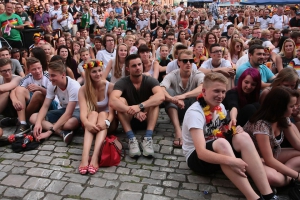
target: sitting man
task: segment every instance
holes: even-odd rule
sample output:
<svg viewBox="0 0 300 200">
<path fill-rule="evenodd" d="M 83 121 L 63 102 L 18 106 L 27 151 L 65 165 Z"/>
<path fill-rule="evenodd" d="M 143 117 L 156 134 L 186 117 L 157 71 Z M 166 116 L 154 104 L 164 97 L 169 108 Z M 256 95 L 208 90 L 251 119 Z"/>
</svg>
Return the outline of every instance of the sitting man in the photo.
<svg viewBox="0 0 300 200">
<path fill-rule="evenodd" d="M 202 92 L 199 96 L 197 102 L 190 106 L 185 115 L 182 126 L 183 146 L 183 152 L 186 158 L 187 165 L 195 172 L 208 175 L 221 169 L 224 173 L 241 192 L 245 195 L 246 199 L 278 199 L 270 187 L 265 170 L 259 155 L 250 137 L 240 126 L 232 130 L 231 125 L 227 123 L 225 107 L 221 103 L 225 96 L 227 82 L 227 78 L 220 73 L 207 73 L 204 79 Z M 251 186 L 247 178 L 249 174 L 256 185 L 262 196 L 257 195 Z M 233 133 L 227 133 L 228 125 Z"/>
<path fill-rule="evenodd" d="M 16 114 L 12 105 L 12 103 L 9 97 L 10 95 L 11 90 L 15 89 L 19 84 L 22 77 L 12 74 L 12 63 L 10 59 L 8 58 L 0 58 L 0 108 L 0 113 L 6 116 L 12 117 L 16 116 Z M 16 125 L 15 121 L 11 126 Z M 0 123 L 2 127 L 2 119 Z"/>
<path fill-rule="evenodd" d="M 12 60 L 10 51 L 7 47 L 4 47 L 0 48 L 0 58 L 6 58 L 11 59 L 12 74 L 15 74 L 21 76 L 21 77 L 25 77 L 25 76 L 24 72 L 20 63 L 17 59 L 13 59 Z"/>
<path fill-rule="evenodd" d="M 14 89 L 10 94 L 10 97 L 14 107 L 17 112 L 18 118 L 17 122 L 19 122 L 15 133 L 16 134 L 29 132 L 30 128 L 26 121 L 33 113 L 38 112 L 42 105 L 44 101 L 46 95 L 47 87 L 51 84 L 49 78 L 48 73 L 43 71 L 41 63 L 38 59 L 30 56 L 27 60 L 27 66 L 29 74 L 24 77 L 21 81 L 19 86 Z M 51 102 L 51 109 L 57 109 L 58 102 Z M 9 120 L 9 119 L 3 119 L 1 124 L 10 124 Z M 11 121 L 15 119 L 10 119 Z"/>
<path fill-rule="evenodd" d="M 232 79 L 234 76 L 235 72 L 231 65 L 231 63 L 223 58 L 222 57 L 222 52 L 223 54 L 222 47 L 218 44 L 212 44 L 210 47 L 210 56 L 212 57 L 202 63 L 201 68 L 200 66 L 199 71 L 201 71 L 205 74 L 212 72 L 217 72 L 221 73 L 227 77 L 229 79 L 227 89 L 231 89 L 232 87 Z"/>
<path fill-rule="evenodd" d="M 64 64 L 60 61 L 55 61 L 49 63 L 48 69 L 49 77 L 52 84 L 48 86 L 47 91 L 46 97 L 42 107 L 38 113 L 33 114 L 30 118 L 30 122 L 35 125 L 33 132 L 34 136 L 38 141 L 42 139 L 47 138 L 52 134 L 56 134 L 62 137 L 65 143 L 68 144 L 70 143 L 73 137 L 73 130 L 79 127 L 80 123 L 80 117 L 78 101 L 78 92 L 80 88 L 80 84 L 66 75 L 66 68 Z M 60 104 L 62 108 L 55 110 L 48 111 L 52 101 L 54 100 L 55 96 L 57 96 L 59 100 Z M 45 132 L 41 131 L 45 130 Z"/>
<path fill-rule="evenodd" d="M 181 129 L 179 120 L 182 120 L 187 109 L 195 102 L 198 95 L 202 90 L 202 85 L 204 74 L 198 70 L 192 69 L 193 57 L 193 52 L 189 50 L 184 50 L 179 53 L 178 60 L 179 69 L 173 71 L 164 77 L 164 78 L 160 85 L 163 89 L 165 94 L 165 107 L 166 111 L 174 126 L 175 132 L 175 138 L 173 144 L 174 147 L 180 147 L 180 149 L 182 145 L 181 136 Z"/>
<path fill-rule="evenodd" d="M 79 49 L 79 54 L 82 61 L 78 65 L 78 71 L 81 75 L 77 80 L 82 86 L 84 83 L 85 76 L 85 72 L 83 68 L 83 65 L 87 63 L 91 60 L 90 53 L 88 49 L 84 47 L 83 47 Z"/>
<path fill-rule="evenodd" d="M 263 89 L 270 86 L 272 81 L 275 77 L 275 76 L 272 72 L 267 66 L 263 64 L 264 60 L 264 56 L 265 52 L 264 51 L 264 47 L 260 45 L 254 44 L 256 45 L 252 45 L 249 49 L 248 56 L 249 54 L 249 62 L 247 62 L 243 64 L 237 69 L 235 79 L 235 85 L 237 85 L 238 80 L 242 73 L 247 69 L 251 67 L 256 69 L 259 70 L 261 77 L 262 82 L 261 83 L 261 88 Z"/>
<path fill-rule="evenodd" d="M 118 112 L 118 117 L 129 140 L 129 157 L 137 157 L 141 155 L 138 142 L 133 132 L 134 129 L 142 129 L 147 128 L 142 144 L 143 154 L 145 156 L 154 156 L 152 135 L 158 118 L 159 110 L 159 106 L 164 100 L 164 94 L 157 80 L 151 77 L 143 75 L 143 66 L 140 56 L 133 54 L 127 57 L 125 61 L 125 66 L 130 75 L 131 76 L 124 77 L 115 83 L 114 89 L 110 96 L 110 106 Z"/>
</svg>

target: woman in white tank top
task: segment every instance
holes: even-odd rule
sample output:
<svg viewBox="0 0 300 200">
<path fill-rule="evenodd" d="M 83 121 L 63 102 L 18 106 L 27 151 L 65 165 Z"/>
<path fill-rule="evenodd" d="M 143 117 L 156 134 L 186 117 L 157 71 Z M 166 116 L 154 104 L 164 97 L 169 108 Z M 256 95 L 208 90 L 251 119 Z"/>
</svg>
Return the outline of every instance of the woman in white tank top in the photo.
<svg viewBox="0 0 300 200">
<path fill-rule="evenodd" d="M 125 69 L 125 60 L 128 55 L 130 55 L 127 53 L 129 53 L 127 45 L 124 43 L 120 44 L 119 44 L 116 51 L 117 52 L 116 59 L 112 59 L 109 61 L 103 74 L 103 79 L 106 79 L 109 74 L 111 74 L 111 83 L 115 83 L 121 78 L 126 76 L 127 75 Z"/>
<path fill-rule="evenodd" d="M 83 66 L 85 70 L 85 85 L 80 88 L 78 96 L 79 100 L 80 112 L 80 118 L 85 129 L 82 159 L 79 169 L 80 174 L 87 174 L 85 173 L 95 174 L 99 167 L 99 154 L 101 146 L 107 134 L 108 130 L 111 131 L 117 127 L 117 123 L 113 123 L 114 115 L 114 110 L 108 106 L 109 96 L 113 89 L 113 84 L 103 80 L 102 74 L 103 66 L 103 62 L 98 60 L 92 60 Z M 92 142 L 95 135 L 95 143 L 93 153 L 89 163 L 89 156 Z"/>
</svg>

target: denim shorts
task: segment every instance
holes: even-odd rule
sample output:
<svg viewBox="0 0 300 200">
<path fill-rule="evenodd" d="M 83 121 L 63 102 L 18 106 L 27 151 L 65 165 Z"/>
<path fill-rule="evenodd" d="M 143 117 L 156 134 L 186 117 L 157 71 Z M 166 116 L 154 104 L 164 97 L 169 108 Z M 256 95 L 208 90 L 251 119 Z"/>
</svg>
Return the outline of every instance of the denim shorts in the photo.
<svg viewBox="0 0 300 200">
<path fill-rule="evenodd" d="M 50 105 L 48 110 L 51 111 L 49 110 L 54 110 L 58 109 L 58 107 L 59 103 L 54 99 L 54 101 L 53 99 Z M 27 106 L 30 102 L 32 98 L 33 94 L 33 92 L 30 92 L 30 97 L 28 101 L 27 100 L 26 104 Z"/>
<path fill-rule="evenodd" d="M 61 109 L 52 110 L 48 111 L 46 115 L 45 119 L 51 123 L 56 123 L 59 119 L 65 112 L 66 110 L 66 108 L 59 108 Z M 72 117 L 74 117 L 79 121 L 77 122 L 81 123 L 80 118 L 80 113 L 79 108 L 75 108 L 73 112 Z"/>
</svg>

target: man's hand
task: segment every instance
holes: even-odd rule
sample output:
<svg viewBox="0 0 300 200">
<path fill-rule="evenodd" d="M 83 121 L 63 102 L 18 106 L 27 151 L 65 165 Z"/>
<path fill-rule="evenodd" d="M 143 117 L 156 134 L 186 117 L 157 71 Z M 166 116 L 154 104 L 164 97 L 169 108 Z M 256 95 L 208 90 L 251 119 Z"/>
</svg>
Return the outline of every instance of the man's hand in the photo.
<svg viewBox="0 0 300 200">
<path fill-rule="evenodd" d="M 133 115 L 137 113 L 138 112 L 140 112 L 140 109 L 138 105 L 132 105 L 134 106 L 129 106 L 129 109 L 127 110 L 127 114 Z"/>
<path fill-rule="evenodd" d="M 9 23 L 7 24 L 9 28 L 10 27 L 13 28 L 15 26 L 13 24 Z"/>
<path fill-rule="evenodd" d="M 33 134 L 35 138 L 36 140 L 42 132 L 42 128 L 41 124 L 35 124 L 33 132 Z"/>
<path fill-rule="evenodd" d="M 20 110 L 24 109 L 22 103 L 18 100 L 14 101 L 12 103 L 14 107 L 16 110 L 17 111 L 22 111 Z"/>
<path fill-rule="evenodd" d="M 173 96 L 179 100 L 184 100 L 186 98 L 185 95 L 186 94 L 183 94 L 179 95 Z"/>
<path fill-rule="evenodd" d="M 145 120 L 146 120 L 147 116 L 147 114 L 146 116 L 147 112 L 138 112 L 137 114 L 136 112 L 135 118 L 139 120 L 141 122 Z"/>
<path fill-rule="evenodd" d="M 33 84 L 29 84 L 26 88 L 31 92 L 40 91 L 41 89 L 41 87 L 37 85 Z"/>
<path fill-rule="evenodd" d="M 246 178 L 247 177 L 246 172 L 246 167 L 249 165 L 242 160 L 243 159 L 232 157 L 232 160 L 230 162 L 229 167 L 236 173 L 241 176 Z"/>
</svg>

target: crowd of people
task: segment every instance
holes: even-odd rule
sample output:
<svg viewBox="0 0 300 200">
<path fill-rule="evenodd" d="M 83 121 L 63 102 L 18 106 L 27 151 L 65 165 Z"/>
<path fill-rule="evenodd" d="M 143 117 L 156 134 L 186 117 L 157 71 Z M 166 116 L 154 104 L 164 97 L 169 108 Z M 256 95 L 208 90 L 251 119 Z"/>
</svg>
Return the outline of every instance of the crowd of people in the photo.
<svg viewBox="0 0 300 200">
<path fill-rule="evenodd" d="M 300 49 L 300 12 L 297 5 L 256 7 L 252 6 L 220 8 L 215 0 L 206 8 L 185 7 L 182 1 L 178 6 L 166 5 L 153 1 L 146 3 L 125 3 L 101 1 L 97 2 L 56 0 L 47 2 L 33 0 L 0 4 L 0 13 L 1 34 L 6 43 L 2 42 L 0 53 L 0 114 L 5 116 L 0 122 L 0 127 L 17 126 L 15 134 L 22 134 L 32 131 L 35 139 L 40 141 L 54 135 L 60 136 L 67 145 L 72 141 L 74 131 L 82 126 L 84 130 L 84 138 L 82 160 L 78 169 L 80 174 L 94 174 L 98 171 L 100 148 L 107 134 L 114 132 L 120 123 L 128 138 L 129 156 L 135 158 L 141 156 L 152 157 L 154 153 L 152 137 L 156 126 L 160 108 L 164 108 L 174 128 L 173 148 L 182 148 L 189 168 L 198 173 L 209 174 L 221 169 L 225 174 L 248 199 L 279 199 L 270 188 L 288 185 L 294 180 L 300 180 L 300 105 L 299 101 Z M 33 35 L 33 43 L 27 50 L 22 43 L 22 30 L 32 27 L 44 30 Z M 257 195 L 247 179 L 247 175 L 251 176 L 261 195 Z M 145 130 L 140 146 L 135 134 L 135 130 Z M 90 157 L 93 139 L 95 140 L 93 153 Z"/>
</svg>

